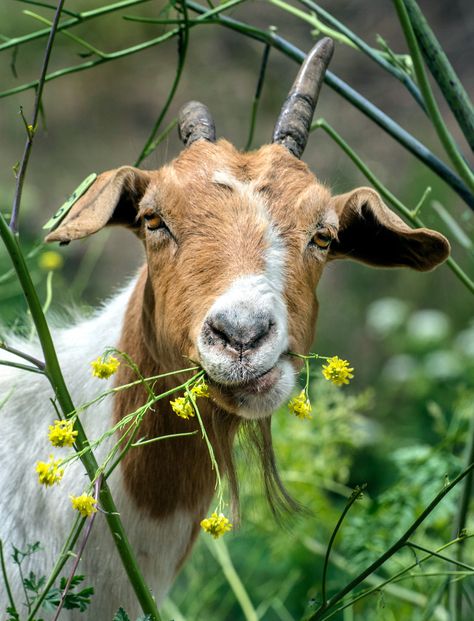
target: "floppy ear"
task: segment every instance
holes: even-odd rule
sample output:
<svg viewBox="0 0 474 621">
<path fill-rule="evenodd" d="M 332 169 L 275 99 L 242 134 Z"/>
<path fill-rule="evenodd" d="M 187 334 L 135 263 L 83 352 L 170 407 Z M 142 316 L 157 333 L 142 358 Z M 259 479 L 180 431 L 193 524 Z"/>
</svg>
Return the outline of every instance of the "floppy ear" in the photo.
<svg viewBox="0 0 474 621">
<path fill-rule="evenodd" d="M 46 242 L 53 242 L 58 241 L 64 244 L 77 239 L 83 238 L 97 232 L 105 226 L 115 224 L 120 224 L 134 228 L 138 208 L 138 204 L 144 193 L 150 180 L 150 176 L 147 172 L 129 166 L 125 166 L 120 168 L 100 174 L 83 196 L 75 203 L 70 211 L 56 229 L 47 235 Z"/>
<path fill-rule="evenodd" d="M 429 271 L 447 258 L 450 252 L 449 242 L 441 233 L 425 228 L 412 229 L 385 205 L 377 192 L 369 188 L 360 188 L 353 191 L 333 198 L 335 209 L 339 217 L 339 226 L 338 239 L 331 243 L 329 258 L 352 258 L 375 266 L 390 267 L 408 267 L 421 271 Z"/>
</svg>

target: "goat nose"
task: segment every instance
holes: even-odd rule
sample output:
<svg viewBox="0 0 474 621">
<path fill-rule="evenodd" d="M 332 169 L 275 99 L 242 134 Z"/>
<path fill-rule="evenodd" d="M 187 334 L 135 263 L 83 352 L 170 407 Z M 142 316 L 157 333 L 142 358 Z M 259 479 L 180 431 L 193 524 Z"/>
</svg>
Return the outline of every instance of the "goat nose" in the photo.
<svg viewBox="0 0 474 621">
<path fill-rule="evenodd" d="M 265 341 L 265 338 L 271 331 L 273 323 L 269 314 L 264 313 L 252 316 L 243 321 L 242 316 L 238 317 L 228 313 L 222 312 L 214 314 L 207 318 L 204 329 L 208 337 L 208 341 L 210 345 L 221 345 L 241 353 L 248 350 L 256 348 Z"/>
</svg>

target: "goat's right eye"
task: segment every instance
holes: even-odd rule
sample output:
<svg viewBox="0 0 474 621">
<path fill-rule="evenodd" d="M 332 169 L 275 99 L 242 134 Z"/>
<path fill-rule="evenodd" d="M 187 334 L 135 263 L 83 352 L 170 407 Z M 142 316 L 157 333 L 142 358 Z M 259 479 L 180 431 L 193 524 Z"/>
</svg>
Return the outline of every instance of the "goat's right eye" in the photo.
<svg viewBox="0 0 474 621">
<path fill-rule="evenodd" d="M 159 215 L 155 214 L 145 214 L 144 219 L 146 226 L 148 230 L 156 230 L 162 228 L 167 228 L 163 220 Z"/>
</svg>

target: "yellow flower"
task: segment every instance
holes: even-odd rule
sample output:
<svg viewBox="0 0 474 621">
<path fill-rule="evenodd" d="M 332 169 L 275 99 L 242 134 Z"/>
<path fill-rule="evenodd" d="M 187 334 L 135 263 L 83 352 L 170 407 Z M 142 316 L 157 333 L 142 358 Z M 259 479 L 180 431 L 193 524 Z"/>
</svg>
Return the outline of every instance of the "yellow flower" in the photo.
<svg viewBox="0 0 474 621">
<path fill-rule="evenodd" d="M 41 254 L 38 261 L 39 267 L 43 270 L 47 271 L 58 270 L 62 268 L 64 261 L 62 255 L 55 251 L 46 251 Z"/>
<path fill-rule="evenodd" d="M 60 482 L 64 474 L 64 470 L 59 467 L 61 460 L 54 460 L 53 455 L 50 455 L 50 462 L 38 462 L 36 466 L 36 471 L 38 474 L 39 483 L 46 486 L 51 486 L 55 484 Z"/>
<path fill-rule="evenodd" d="M 70 496 L 72 507 L 80 513 L 82 517 L 90 517 L 93 513 L 97 512 L 97 500 L 92 496 L 85 493 L 79 496 Z"/>
<path fill-rule="evenodd" d="M 192 404 L 187 398 L 183 397 L 179 397 L 175 400 L 169 402 L 174 412 L 180 417 L 184 419 L 189 419 L 189 417 L 194 417 L 195 415 L 194 409 Z"/>
<path fill-rule="evenodd" d="M 74 420 L 56 420 L 52 426 L 49 426 L 49 432 L 48 437 L 52 445 L 58 447 L 72 447 L 79 432 L 73 430 L 74 424 Z"/>
<path fill-rule="evenodd" d="M 116 372 L 120 364 L 119 360 L 112 356 L 110 356 L 107 358 L 99 356 L 96 360 L 90 363 L 92 367 L 92 375 L 101 379 L 107 379 Z"/>
<path fill-rule="evenodd" d="M 202 377 L 199 381 L 192 386 L 191 391 L 196 397 L 210 397 L 209 390 L 208 386 Z"/>
<path fill-rule="evenodd" d="M 210 517 L 202 520 L 200 524 L 203 530 L 212 535 L 216 539 L 223 535 L 227 532 L 233 529 L 233 527 L 229 520 L 221 513 L 218 516 L 215 511 Z"/>
<path fill-rule="evenodd" d="M 302 390 L 299 395 L 291 399 L 288 405 L 289 411 L 297 417 L 303 420 L 312 418 L 311 414 L 312 408 L 311 404 L 305 390 Z"/>
<path fill-rule="evenodd" d="M 355 376 L 351 372 L 355 370 L 350 367 L 348 361 L 341 359 L 337 356 L 328 359 L 327 363 L 322 370 L 323 376 L 337 386 L 341 386 L 344 384 L 348 384 L 350 379 L 351 379 Z"/>
</svg>

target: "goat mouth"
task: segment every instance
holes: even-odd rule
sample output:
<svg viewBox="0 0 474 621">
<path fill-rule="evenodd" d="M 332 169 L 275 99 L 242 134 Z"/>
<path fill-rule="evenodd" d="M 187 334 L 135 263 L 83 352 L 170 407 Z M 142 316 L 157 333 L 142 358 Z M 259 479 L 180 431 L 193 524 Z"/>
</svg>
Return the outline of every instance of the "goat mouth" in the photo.
<svg viewBox="0 0 474 621">
<path fill-rule="evenodd" d="M 281 370 L 277 364 L 264 372 L 252 378 L 241 382 L 228 385 L 211 380 L 211 385 L 215 386 L 222 395 L 239 399 L 241 397 L 248 395 L 263 395 L 272 389 L 281 377 Z"/>
</svg>

